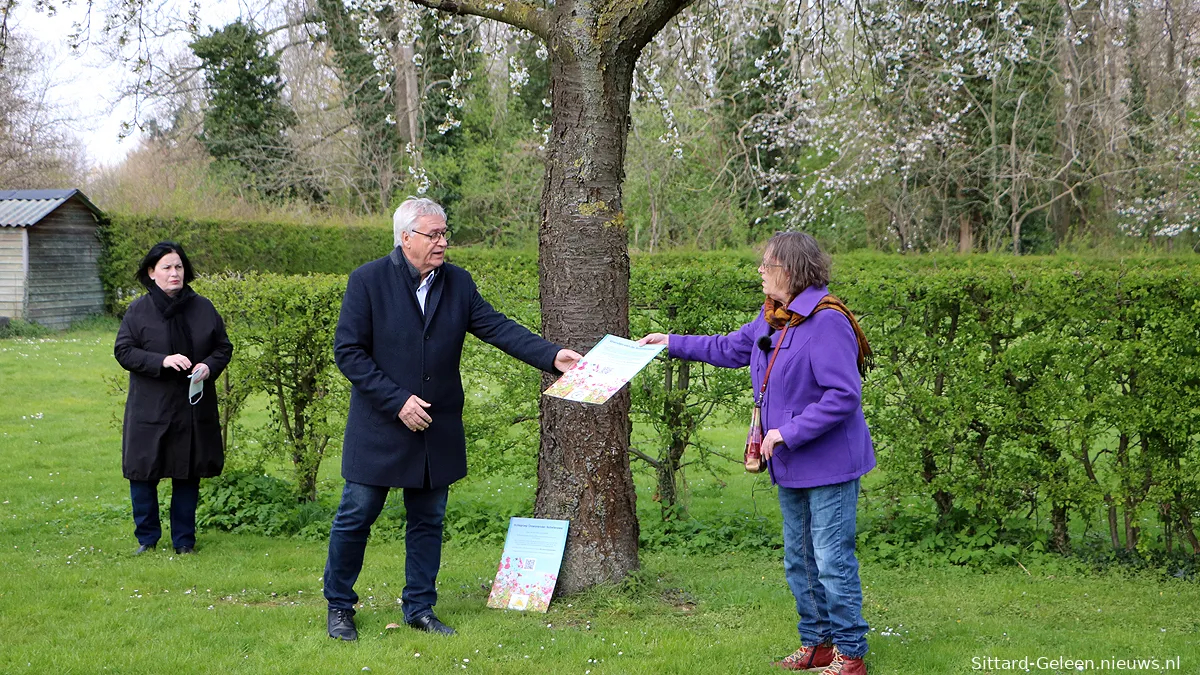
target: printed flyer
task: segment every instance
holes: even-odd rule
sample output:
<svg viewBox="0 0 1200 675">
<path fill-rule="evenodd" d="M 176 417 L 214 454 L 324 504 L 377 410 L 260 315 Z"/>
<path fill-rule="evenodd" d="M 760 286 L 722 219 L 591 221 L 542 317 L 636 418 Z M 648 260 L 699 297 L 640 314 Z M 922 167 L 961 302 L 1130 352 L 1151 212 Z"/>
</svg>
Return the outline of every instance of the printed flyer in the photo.
<svg viewBox="0 0 1200 675">
<path fill-rule="evenodd" d="M 634 341 L 607 334 L 603 339 L 557 381 L 545 391 L 545 395 L 586 403 L 603 404 L 618 391 L 664 349 L 664 345 L 639 345 Z"/>
<path fill-rule="evenodd" d="M 547 612 L 561 566 L 570 521 L 513 517 L 510 521 L 502 556 L 486 606 L 493 608 Z"/>
</svg>

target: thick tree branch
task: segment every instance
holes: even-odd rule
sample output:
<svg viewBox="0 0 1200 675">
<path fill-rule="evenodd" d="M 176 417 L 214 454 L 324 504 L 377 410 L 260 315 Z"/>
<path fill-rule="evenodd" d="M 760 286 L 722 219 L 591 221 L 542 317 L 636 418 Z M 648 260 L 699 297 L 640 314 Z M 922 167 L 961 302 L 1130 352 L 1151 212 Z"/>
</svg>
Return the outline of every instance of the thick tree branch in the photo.
<svg viewBox="0 0 1200 675">
<path fill-rule="evenodd" d="M 460 15 L 472 15 L 499 21 L 528 31 L 548 42 L 549 36 L 549 28 L 545 10 L 529 3 L 516 0 L 497 0 L 489 1 L 467 0 L 409 0 L 415 4 L 445 12 Z"/>
<path fill-rule="evenodd" d="M 670 20 L 696 1 L 694 0 L 661 0 L 657 2 L 646 2 L 639 6 L 631 4 L 631 8 L 638 7 L 636 11 L 632 11 L 628 14 L 633 20 L 633 27 L 630 34 L 639 51 L 660 32 Z"/>
</svg>

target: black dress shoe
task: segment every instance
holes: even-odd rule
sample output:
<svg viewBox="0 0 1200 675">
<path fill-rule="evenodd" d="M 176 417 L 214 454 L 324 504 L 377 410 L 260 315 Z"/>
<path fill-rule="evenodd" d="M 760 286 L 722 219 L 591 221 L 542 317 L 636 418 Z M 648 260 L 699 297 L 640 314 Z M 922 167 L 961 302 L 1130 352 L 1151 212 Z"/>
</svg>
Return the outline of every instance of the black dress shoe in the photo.
<svg viewBox="0 0 1200 675">
<path fill-rule="evenodd" d="M 431 633 L 445 635 L 453 635 L 457 632 L 452 628 L 442 623 L 434 614 L 430 613 L 417 618 L 408 623 L 409 626 L 415 629 Z"/>
<path fill-rule="evenodd" d="M 148 545 L 140 545 L 132 555 L 137 556 L 147 552 L 153 552 L 156 548 L 156 544 Z"/>
<path fill-rule="evenodd" d="M 180 547 L 175 549 L 176 554 L 182 555 L 186 554 L 190 554 L 194 553 L 194 548 L 190 546 Z"/>
<path fill-rule="evenodd" d="M 339 639 L 346 641 L 356 641 L 358 638 L 357 630 L 353 619 L 354 611 L 345 609 L 329 609 L 327 617 L 327 629 L 329 637 Z"/>
</svg>

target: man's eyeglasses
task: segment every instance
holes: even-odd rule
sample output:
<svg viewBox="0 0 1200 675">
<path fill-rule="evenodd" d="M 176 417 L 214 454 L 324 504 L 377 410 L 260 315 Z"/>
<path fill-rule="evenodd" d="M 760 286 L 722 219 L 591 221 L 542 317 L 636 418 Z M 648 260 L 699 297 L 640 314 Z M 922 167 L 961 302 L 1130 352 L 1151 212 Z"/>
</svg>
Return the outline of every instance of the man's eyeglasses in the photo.
<svg viewBox="0 0 1200 675">
<path fill-rule="evenodd" d="M 759 270 L 760 269 L 782 268 L 783 266 L 782 264 L 761 262 L 759 266 Z"/>
<path fill-rule="evenodd" d="M 422 235 L 433 241 L 441 239 L 448 243 L 450 242 L 451 236 L 450 232 L 446 230 L 430 233 L 423 232 L 413 229 L 413 233 Z"/>
</svg>

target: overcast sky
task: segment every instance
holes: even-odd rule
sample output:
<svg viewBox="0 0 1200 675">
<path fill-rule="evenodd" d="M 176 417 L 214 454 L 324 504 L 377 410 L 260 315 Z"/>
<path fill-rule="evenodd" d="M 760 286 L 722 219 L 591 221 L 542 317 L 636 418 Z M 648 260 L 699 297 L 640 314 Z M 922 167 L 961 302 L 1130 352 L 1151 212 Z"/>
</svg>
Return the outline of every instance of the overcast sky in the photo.
<svg viewBox="0 0 1200 675">
<path fill-rule="evenodd" d="M 121 119 L 132 117 L 132 105 L 118 105 L 113 109 L 119 84 L 123 75 L 120 65 L 106 64 L 96 48 L 86 48 L 79 53 L 73 53 L 67 46 L 63 37 L 72 31 L 72 22 L 83 15 L 86 9 L 82 7 L 71 7 L 60 10 L 54 17 L 33 10 L 30 3 L 20 3 L 8 25 L 25 36 L 39 42 L 50 58 L 52 84 L 51 97 L 65 108 L 78 122 L 73 132 L 85 142 L 92 165 L 111 165 L 119 162 L 136 143 L 135 136 L 119 141 Z"/>
<path fill-rule="evenodd" d="M 78 121 L 74 131 L 84 141 L 92 166 L 110 166 L 118 163 L 137 145 L 139 132 L 135 129 L 132 135 L 121 140 L 120 135 L 122 122 L 132 122 L 134 114 L 132 101 L 118 101 L 119 86 L 129 75 L 120 64 L 111 62 L 96 46 L 85 46 L 77 52 L 70 50 L 64 37 L 73 31 L 73 22 L 86 17 L 87 5 L 81 2 L 69 7 L 60 7 L 55 17 L 34 10 L 32 0 L 17 4 L 8 25 L 17 32 L 39 42 L 50 57 L 53 85 L 51 97 L 64 106 Z M 208 0 L 202 3 L 201 26 L 222 25 L 238 15 L 237 2 L 229 0 Z M 97 3 L 91 23 L 96 28 L 103 23 L 101 3 Z M 169 0 L 163 5 L 185 4 Z M 180 47 L 184 44 L 181 36 Z"/>
</svg>

